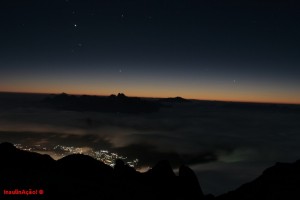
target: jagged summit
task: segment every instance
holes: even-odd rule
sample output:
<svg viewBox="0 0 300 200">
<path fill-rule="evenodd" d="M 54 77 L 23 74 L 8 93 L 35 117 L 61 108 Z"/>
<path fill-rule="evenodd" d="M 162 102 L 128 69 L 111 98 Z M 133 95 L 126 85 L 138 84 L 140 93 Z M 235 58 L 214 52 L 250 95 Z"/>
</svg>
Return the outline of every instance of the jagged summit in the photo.
<svg viewBox="0 0 300 200">
<path fill-rule="evenodd" d="M 163 161 L 160 161 L 151 169 L 146 173 L 149 174 L 152 176 L 157 177 L 157 176 L 160 177 L 174 177 L 175 175 L 175 173 L 174 173 L 170 163 L 166 160 L 161 160 Z"/>
</svg>

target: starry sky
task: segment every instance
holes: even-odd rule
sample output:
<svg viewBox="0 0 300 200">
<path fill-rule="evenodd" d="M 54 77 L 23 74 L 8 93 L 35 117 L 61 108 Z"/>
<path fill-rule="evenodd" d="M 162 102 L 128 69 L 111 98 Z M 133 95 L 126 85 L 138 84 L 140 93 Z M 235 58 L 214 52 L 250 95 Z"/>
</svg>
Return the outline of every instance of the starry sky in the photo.
<svg viewBox="0 0 300 200">
<path fill-rule="evenodd" d="M 129 96 L 160 97 L 181 96 L 186 98 L 214 100 L 290 103 L 300 103 L 300 10 L 294 0 L 228 0 L 197 1 L 193 0 L 31 0 L 2 0 L 0 4 L 0 42 L 0 91 L 23 92 L 61 93 L 108 95 L 114 93 L 122 92 Z"/>
</svg>

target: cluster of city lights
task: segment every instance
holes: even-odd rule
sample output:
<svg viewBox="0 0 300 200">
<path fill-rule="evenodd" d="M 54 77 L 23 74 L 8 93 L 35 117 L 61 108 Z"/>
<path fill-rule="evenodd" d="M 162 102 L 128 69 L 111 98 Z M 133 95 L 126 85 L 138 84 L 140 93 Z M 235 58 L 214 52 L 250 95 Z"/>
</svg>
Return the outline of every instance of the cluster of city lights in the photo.
<svg viewBox="0 0 300 200">
<path fill-rule="evenodd" d="M 127 157 L 122 156 L 115 153 L 110 152 L 107 150 L 98 150 L 96 151 L 91 148 L 83 147 L 66 146 L 62 145 L 57 145 L 52 148 L 42 147 L 44 146 L 39 145 L 27 146 L 20 144 L 15 144 L 15 145 L 18 149 L 35 152 L 53 152 L 53 153 L 56 157 L 61 158 L 71 154 L 82 154 L 90 156 L 108 165 L 113 167 L 115 164 L 115 160 L 119 159 L 123 160 L 126 164 L 132 167 L 136 168 L 138 164 L 139 160 L 137 159 L 131 160 L 127 160 Z"/>
</svg>

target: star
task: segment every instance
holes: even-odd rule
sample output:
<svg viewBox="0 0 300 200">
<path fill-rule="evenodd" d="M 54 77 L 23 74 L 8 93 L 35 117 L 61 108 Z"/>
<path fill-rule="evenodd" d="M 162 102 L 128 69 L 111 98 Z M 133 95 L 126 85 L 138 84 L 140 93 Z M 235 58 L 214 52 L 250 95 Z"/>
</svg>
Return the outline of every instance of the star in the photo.
<svg viewBox="0 0 300 200">
<path fill-rule="evenodd" d="M 76 29 L 78 26 L 77 24 L 73 24 L 73 25 Z"/>
<path fill-rule="evenodd" d="M 120 68 L 119 73 L 122 73 L 122 70 Z"/>
</svg>

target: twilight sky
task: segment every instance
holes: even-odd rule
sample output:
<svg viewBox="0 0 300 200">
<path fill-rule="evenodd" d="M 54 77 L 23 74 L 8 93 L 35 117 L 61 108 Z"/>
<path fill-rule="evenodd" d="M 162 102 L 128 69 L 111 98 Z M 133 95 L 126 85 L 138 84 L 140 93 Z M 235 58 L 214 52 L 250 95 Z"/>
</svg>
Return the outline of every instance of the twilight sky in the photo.
<svg viewBox="0 0 300 200">
<path fill-rule="evenodd" d="M 1 43 L 0 48 L 0 91 L 29 92 L 92 94 L 106 95 L 113 93 L 122 92 L 130 96 L 162 97 L 175 96 L 198 99 L 221 100 L 300 103 L 300 10 L 294 0 L 255 0 L 233 1 L 215 0 L 211 1 L 193 0 L 33 0 L 2 0 L 0 4 Z"/>
</svg>

